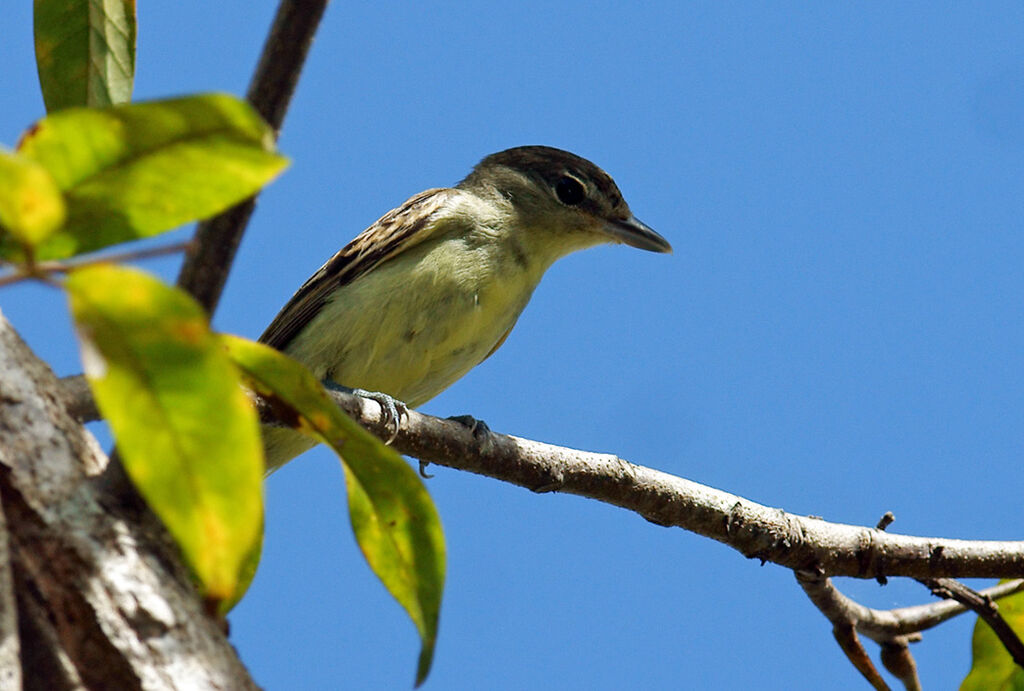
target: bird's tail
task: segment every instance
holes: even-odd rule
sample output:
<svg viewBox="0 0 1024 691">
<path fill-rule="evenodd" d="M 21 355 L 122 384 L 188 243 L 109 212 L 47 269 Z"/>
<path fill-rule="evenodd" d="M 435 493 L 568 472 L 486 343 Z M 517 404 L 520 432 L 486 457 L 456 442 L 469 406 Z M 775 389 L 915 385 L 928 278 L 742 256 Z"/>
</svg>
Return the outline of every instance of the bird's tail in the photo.
<svg viewBox="0 0 1024 691">
<path fill-rule="evenodd" d="M 289 428 L 272 426 L 263 426 L 261 430 L 263 439 L 265 456 L 266 474 L 270 474 L 297 456 L 316 445 L 317 441 L 310 436 Z"/>
</svg>

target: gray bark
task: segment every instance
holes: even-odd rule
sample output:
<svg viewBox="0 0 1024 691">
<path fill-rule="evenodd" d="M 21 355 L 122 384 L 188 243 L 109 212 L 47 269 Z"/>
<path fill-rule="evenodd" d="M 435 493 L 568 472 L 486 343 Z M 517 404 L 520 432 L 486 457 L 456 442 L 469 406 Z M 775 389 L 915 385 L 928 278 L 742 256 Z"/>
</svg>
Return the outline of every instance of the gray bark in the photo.
<svg viewBox="0 0 1024 691">
<path fill-rule="evenodd" d="M 0 314 L 0 620 L 0 688 L 76 689 L 81 688 L 151 689 L 238 689 L 257 688 L 224 635 L 223 621 L 206 613 L 167 533 L 143 504 L 109 494 L 113 484 L 103 480 L 107 459 L 90 433 L 69 414 L 54 374 L 27 347 Z"/>
</svg>

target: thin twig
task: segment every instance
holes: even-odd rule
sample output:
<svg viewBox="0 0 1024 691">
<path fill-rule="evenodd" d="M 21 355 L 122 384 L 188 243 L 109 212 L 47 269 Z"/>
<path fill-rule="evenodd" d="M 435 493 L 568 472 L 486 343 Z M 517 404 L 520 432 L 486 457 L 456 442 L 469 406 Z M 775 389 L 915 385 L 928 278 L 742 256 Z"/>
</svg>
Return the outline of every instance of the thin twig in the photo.
<svg viewBox="0 0 1024 691">
<path fill-rule="evenodd" d="M 920 633 L 969 610 L 963 604 L 950 600 L 888 610 L 877 610 L 863 606 L 839 592 L 831 580 L 818 570 L 799 570 L 794 573 L 799 583 L 812 602 L 831 622 L 844 621 L 854 621 L 860 633 L 881 644 L 899 637 L 919 638 Z M 996 599 L 1024 591 L 1024 578 L 996 585 L 980 592 L 983 596 Z"/>
<path fill-rule="evenodd" d="M 14 284 L 19 282 L 36 278 L 34 274 L 21 271 L 15 271 L 0 277 L 0 287 L 3 287 Z"/>
<path fill-rule="evenodd" d="M 855 626 L 849 622 L 842 622 L 833 625 L 833 635 L 840 647 L 851 663 L 877 691 L 889 691 L 889 687 L 883 679 L 860 642 Z"/>
<path fill-rule="evenodd" d="M 102 418 L 101 414 L 97 406 L 89 385 L 84 375 L 79 374 L 60 378 L 59 383 L 69 414 L 81 423 L 96 421 Z"/>
<path fill-rule="evenodd" d="M 32 280 L 39 281 L 55 287 L 60 283 L 45 274 L 32 271 L 19 270 L 0 277 L 0 288 L 15 284 L 24 281 Z"/>
<path fill-rule="evenodd" d="M 65 260 L 58 260 L 37 262 L 28 267 L 20 268 L 13 273 L 0 277 L 0 287 L 24 280 L 40 280 L 45 282 L 49 275 L 55 273 L 66 273 L 76 269 L 106 263 L 118 263 L 141 260 L 180 252 L 187 251 L 193 246 L 193 240 L 186 241 L 157 247 L 131 250 L 92 255 Z"/>
<path fill-rule="evenodd" d="M 176 253 L 189 251 L 195 242 L 191 240 L 155 247 L 121 251 L 95 255 L 62 261 L 38 262 L 35 267 L 40 271 L 65 273 L 82 267 L 105 263 L 120 263 L 147 259 Z"/>
<path fill-rule="evenodd" d="M 955 600 L 975 613 L 988 624 L 1018 666 L 1024 667 L 1024 644 L 998 611 L 998 606 L 990 596 L 976 591 L 950 578 L 938 578 L 934 579 L 919 579 L 935 596 Z"/>
<path fill-rule="evenodd" d="M 881 644 L 881 651 L 880 656 L 883 664 L 889 672 L 898 678 L 903 684 L 906 691 L 922 691 L 915 660 L 910 652 L 908 643 L 905 638 L 898 638 Z"/>
<path fill-rule="evenodd" d="M 296 85 L 304 62 L 328 0 L 283 0 L 280 4 L 247 93 L 247 98 L 276 133 L 280 131 L 287 108 Z M 195 250 L 187 255 L 178 277 L 178 285 L 190 293 L 212 314 L 216 308 L 238 247 L 255 205 L 255 196 L 198 225 L 194 237 L 196 241 Z"/>
</svg>

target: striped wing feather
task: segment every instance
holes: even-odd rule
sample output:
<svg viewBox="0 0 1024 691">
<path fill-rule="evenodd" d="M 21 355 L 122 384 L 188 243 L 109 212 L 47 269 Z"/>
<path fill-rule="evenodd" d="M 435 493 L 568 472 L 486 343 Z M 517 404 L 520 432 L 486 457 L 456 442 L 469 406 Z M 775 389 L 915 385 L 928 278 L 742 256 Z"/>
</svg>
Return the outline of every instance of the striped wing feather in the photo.
<svg viewBox="0 0 1024 691">
<path fill-rule="evenodd" d="M 356 237 L 330 259 L 300 287 L 260 337 L 260 341 L 282 351 L 316 315 L 335 290 L 350 283 L 388 259 L 418 244 L 430 236 L 431 232 L 420 232 L 431 226 L 431 221 L 457 191 L 448 187 L 425 191 L 412 197 L 399 207 L 390 211 Z"/>
</svg>

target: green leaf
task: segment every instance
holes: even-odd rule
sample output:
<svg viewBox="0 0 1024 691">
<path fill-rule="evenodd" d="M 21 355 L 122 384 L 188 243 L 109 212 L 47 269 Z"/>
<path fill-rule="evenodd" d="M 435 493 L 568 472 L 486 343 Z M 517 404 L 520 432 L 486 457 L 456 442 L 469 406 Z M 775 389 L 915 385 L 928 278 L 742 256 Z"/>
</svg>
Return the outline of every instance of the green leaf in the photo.
<svg viewBox="0 0 1024 691">
<path fill-rule="evenodd" d="M 341 457 L 345 471 L 350 517 L 358 544 L 372 569 L 407 612 L 418 630 L 422 644 L 416 679 L 417 685 L 425 679 L 430 669 L 436 638 L 445 567 L 445 548 L 440 520 L 428 493 L 413 469 L 396 453 L 340 411 L 305 367 L 267 346 L 236 337 L 221 335 L 232 359 L 252 381 L 253 388 L 280 411 L 289 411 L 296 416 L 295 425 L 331 446 Z"/>
<path fill-rule="evenodd" d="M 135 65 L 136 9 L 134 0 L 34 0 L 34 27 L 37 67 L 44 100 L 48 113 L 74 106 L 102 107 L 130 101 Z"/>
<path fill-rule="evenodd" d="M 972 639 L 972 668 L 960 687 L 961 691 L 1024 691 L 1024 670 L 1017 666 L 996 635 L 986 623 L 979 618 L 976 623 Z M 1000 614 L 1018 635 L 1024 634 L 1024 591 L 998 600 L 998 606 Z"/>
<path fill-rule="evenodd" d="M 239 374 L 210 330 L 203 310 L 189 295 L 137 270 L 110 265 L 97 265 L 72 271 L 66 282 L 72 312 L 80 338 L 84 367 L 100 411 L 110 424 L 128 475 L 177 541 L 208 598 L 222 604 L 237 601 L 251 577 L 253 555 L 258 553 L 262 529 L 262 489 L 263 459 L 256 415 L 239 382 Z"/>
<path fill-rule="evenodd" d="M 64 193 L 68 214 L 65 226 L 37 251 L 39 259 L 57 259 L 160 233 L 197 219 L 209 217 L 254 194 L 284 169 L 287 160 L 273 152 L 273 132 L 248 104 L 229 95 L 211 94 L 170 100 L 118 106 L 102 109 L 69 108 L 42 119 L 24 135 L 18 151 L 46 167 Z"/>
<path fill-rule="evenodd" d="M 17 243 L 30 248 L 35 246 L 45 239 L 63 223 L 65 216 L 65 207 L 63 198 L 55 182 L 46 169 L 37 163 L 20 155 L 0 151 L 0 234 L 9 233 Z"/>
</svg>

